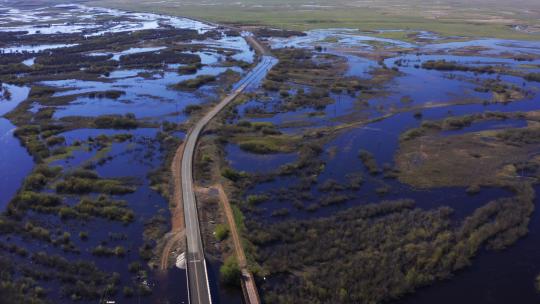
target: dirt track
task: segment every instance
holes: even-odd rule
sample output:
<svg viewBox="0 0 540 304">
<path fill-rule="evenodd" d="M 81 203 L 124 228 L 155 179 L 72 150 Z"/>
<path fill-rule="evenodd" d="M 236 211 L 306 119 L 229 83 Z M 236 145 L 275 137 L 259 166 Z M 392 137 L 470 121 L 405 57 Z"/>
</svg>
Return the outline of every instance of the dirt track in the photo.
<svg viewBox="0 0 540 304">
<path fill-rule="evenodd" d="M 221 184 L 218 184 L 213 187 L 218 190 L 220 200 L 222 202 L 226 217 L 230 227 L 231 233 L 232 238 L 234 243 L 235 249 L 237 256 L 239 265 L 242 269 L 247 266 L 246 258 L 240 240 L 236 223 L 234 219 L 234 215 L 227 196 Z"/>
<path fill-rule="evenodd" d="M 184 144 L 182 144 L 177 148 L 171 167 L 171 169 L 173 180 L 174 189 L 170 199 L 174 204 L 174 206 L 171 210 L 171 222 L 172 226 L 171 230 L 168 234 L 165 245 L 163 247 L 161 255 L 160 270 L 167 270 L 169 262 L 169 257 L 176 244 L 181 245 L 177 247 L 184 247 L 183 243 L 184 241 L 185 231 L 183 205 L 182 201 L 181 170 L 182 157 L 184 148 Z"/>
<path fill-rule="evenodd" d="M 238 261 L 238 263 L 242 273 L 242 279 L 244 287 L 244 291 L 247 299 L 245 299 L 248 304 L 260 304 L 260 299 L 252 273 L 248 269 L 247 262 L 234 217 L 234 214 L 227 196 L 221 184 L 218 184 L 213 187 L 218 190 L 220 200 L 222 203 L 229 225 Z"/>
</svg>

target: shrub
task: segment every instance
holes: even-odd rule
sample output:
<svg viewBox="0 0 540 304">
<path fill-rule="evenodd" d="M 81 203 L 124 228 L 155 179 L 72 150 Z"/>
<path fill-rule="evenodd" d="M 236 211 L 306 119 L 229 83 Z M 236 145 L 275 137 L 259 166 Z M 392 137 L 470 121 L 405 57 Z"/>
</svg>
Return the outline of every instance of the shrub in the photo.
<svg viewBox="0 0 540 304">
<path fill-rule="evenodd" d="M 216 77 L 212 75 L 200 75 L 196 77 L 197 78 L 187 80 L 180 82 L 175 85 L 174 86 L 175 89 L 179 90 L 192 91 L 197 89 L 207 84 L 215 81 Z"/>
<path fill-rule="evenodd" d="M 124 95 L 126 93 L 122 91 L 110 90 L 103 93 L 106 98 L 113 99 L 117 99 Z"/>
<path fill-rule="evenodd" d="M 348 186 L 351 190 L 359 190 L 364 181 L 364 179 L 361 173 L 351 173 L 346 176 L 348 180 L 349 181 Z"/>
<path fill-rule="evenodd" d="M 227 167 L 222 170 L 222 176 L 232 181 L 236 181 L 240 180 L 243 176 L 242 173 L 238 172 L 231 168 Z"/>
<path fill-rule="evenodd" d="M 30 92 L 30 97 L 35 98 L 40 98 L 46 96 L 51 96 L 56 92 L 54 88 L 47 87 L 43 87 L 33 86 Z"/>
<path fill-rule="evenodd" d="M 32 190 L 36 191 L 40 190 L 45 186 L 47 182 L 47 178 L 42 174 L 38 173 L 33 173 L 28 176 L 27 177 L 24 182 L 24 189 L 28 190 Z"/>
<path fill-rule="evenodd" d="M 38 165 L 34 171 L 37 174 L 41 174 L 47 177 L 48 178 L 53 178 L 57 176 L 61 173 L 62 169 L 60 166 L 50 167 L 46 165 Z"/>
<path fill-rule="evenodd" d="M 134 295 L 134 291 L 133 288 L 126 286 L 124 286 L 123 289 L 123 293 L 126 298 L 129 298 L 133 296 Z"/>
<path fill-rule="evenodd" d="M 273 211 L 271 215 L 274 217 L 280 217 L 289 215 L 290 212 L 289 209 L 285 208 L 281 208 Z"/>
<path fill-rule="evenodd" d="M 466 193 L 471 195 L 476 194 L 480 192 L 481 188 L 478 184 L 472 184 L 474 185 L 471 185 L 466 189 Z"/>
<path fill-rule="evenodd" d="M 221 241 L 227 238 L 229 234 L 229 228 L 224 224 L 220 224 L 216 226 L 215 231 L 215 236 L 218 241 Z"/>
<path fill-rule="evenodd" d="M 111 255 L 111 252 L 105 247 L 101 245 L 99 245 L 93 249 L 92 250 L 92 254 L 96 256 L 107 256 Z"/>
<path fill-rule="evenodd" d="M 366 167 L 370 174 L 374 175 L 379 173 L 380 171 L 378 167 L 377 163 L 375 159 L 371 153 L 365 150 L 360 150 L 359 155 L 359 156 L 365 167 Z"/>
<path fill-rule="evenodd" d="M 77 212 L 71 208 L 67 206 L 62 206 L 58 211 L 58 215 L 59 215 L 61 219 L 68 219 L 77 217 Z"/>
<path fill-rule="evenodd" d="M 62 201 L 60 197 L 56 195 L 43 193 L 32 192 L 28 191 L 24 191 L 15 197 L 14 200 L 18 207 L 24 208 L 31 207 L 51 207 L 58 206 Z"/>
<path fill-rule="evenodd" d="M 122 246 L 119 246 L 115 247 L 113 251 L 115 256 L 120 257 L 124 257 L 126 253 L 126 251 L 124 247 Z"/>
<path fill-rule="evenodd" d="M 273 152 L 270 148 L 262 143 L 258 142 L 246 142 L 240 144 L 239 147 L 243 150 L 254 153 L 262 154 L 266 154 L 272 152 Z"/>
<path fill-rule="evenodd" d="M 24 227 L 24 229 L 30 236 L 34 238 L 39 239 L 46 241 L 51 241 L 51 238 L 50 231 L 42 227 L 36 226 L 29 222 L 27 222 Z"/>
<path fill-rule="evenodd" d="M 252 124 L 250 121 L 246 120 L 240 120 L 237 124 L 238 127 L 242 127 L 249 128 L 253 125 Z"/>
<path fill-rule="evenodd" d="M 131 193 L 136 190 L 132 187 L 124 185 L 121 181 L 108 179 L 81 178 L 72 176 L 68 176 L 62 181 L 56 184 L 56 190 L 58 193 L 79 194 L 83 194 L 95 192 L 96 193 L 103 193 L 119 195 L 124 194 Z"/>
<path fill-rule="evenodd" d="M 419 137 L 425 134 L 425 133 L 424 129 L 420 128 L 413 128 L 415 129 L 410 129 L 404 132 L 400 135 L 400 140 L 405 141 L 411 140 Z"/>
<path fill-rule="evenodd" d="M 151 259 L 153 255 L 152 251 L 152 247 L 150 244 L 146 243 L 144 243 L 139 249 L 139 254 L 142 259 L 146 261 L 150 260 Z"/>
<path fill-rule="evenodd" d="M 246 199 L 247 203 L 251 205 L 256 205 L 266 201 L 269 199 L 269 196 L 264 194 L 259 194 L 255 195 L 248 195 Z"/>
<path fill-rule="evenodd" d="M 231 256 L 226 259 L 224 263 L 220 268 L 220 277 L 222 281 L 225 285 L 237 287 L 241 286 L 240 285 L 241 271 L 238 264 L 237 259 L 233 256 Z"/>
<path fill-rule="evenodd" d="M 467 66 L 459 64 L 456 62 L 452 62 L 444 60 L 430 60 L 422 63 L 422 68 L 431 70 L 448 71 L 462 71 L 467 72 L 484 73 L 488 73 L 490 74 L 496 72 L 492 66 L 483 66 L 479 67 L 473 66 Z"/>
<path fill-rule="evenodd" d="M 53 137 L 49 137 L 46 142 L 48 146 L 53 146 L 66 143 L 65 142 L 65 138 L 62 136 L 51 136 Z"/>
<path fill-rule="evenodd" d="M 142 264 L 139 262 L 133 262 L 129 264 L 128 268 L 129 272 L 136 273 L 142 270 Z"/>
<path fill-rule="evenodd" d="M 200 64 L 193 64 L 191 65 L 181 66 L 178 68 L 178 72 L 180 75 L 195 74 L 197 71 L 202 65 Z"/>
<path fill-rule="evenodd" d="M 63 155 L 68 153 L 68 151 L 66 147 L 60 147 L 56 148 L 49 153 L 52 155 Z"/>
<path fill-rule="evenodd" d="M 203 108 L 199 105 L 195 105 L 191 104 L 193 105 L 189 105 L 184 108 L 183 112 L 187 114 L 192 114 L 192 113 L 200 110 Z"/>
<path fill-rule="evenodd" d="M 475 118 L 474 116 L 468 115 L 469 116 L 457 117 L 452 117 L 446 118 L 443 122 L 443 129 L 448 130 L 457 130 L 469 126 L 474 122 Z"/>
<path fill-rule="evenodd" d="M 389 187 L 385 185 L 386 186 L 382 186 L 375 189 L 375 192 L 379 195 L 381 196 L 386 194 L 390 191 L 390 187 Z"/>
<path fill-rule="evenodd" d="M 131 129 L 138 128 L 139 124 L 133 114 L 127 114 L 123 116 L 117 115 L 105 115 L 98 117 L 94 120 L 94 123 L 97 128 L 106 129 Z"/>
<path fill-rule="evenodd" d="M 325 181 L 318 187 L 318 190 L 322 192 L 337 191 L 341 191 L 345 189 L 345 187 L 344 186 L 339 184 L 336 180 L 333 179 L 329 179 Z"/>
<path fill-rule="evenodd" d="M 82 232 L 79 232 L 79 238 L 82 240 L 87 240 L 88 238 L 88 232 L 84 231 L 80 231 Z"/>
<path fill-rule="evenodd" d="M 92 216 L 104 218 L 111 220 L 121 221 L 127 223 L 132 222 L 135 216 L 133 211 L 127 208 L 127 203 L 123 201 L 117 201 L 111 200 L 104 198 L 100 198 L 96 200 L 92 200 L 87 198 L 83 198 L 74 208 L 80 215 L 87 216 Z"/>
<path fill-rule="evenodd" d="M 525 76 L 525 78 L 526 80 L 531 81 L 540 82 L 540 73 L 530 73 Z"/>
<path fill-rule="evenodd" d="M 96 256 L 111 256 L 124 257 L 126 253 L 126 252 L 123 246 L 118 246 L 114 248 L 108 248 L 102 245 L 99 245 L 92 250 L 92 254 Z"/>
<path fill-rule="evenodd" d="M 81 178 L 88 179 L 92 179 L 94 180 L 99 178 L 98 174 L 94 171 L 83 169 L 77 169 L 75 170 L 70 172 L 66 174 L 66 176 L 74 178 Z"/>
<path fill-rule="evenodd" d="M 281 86 L 280 83 L 267 79 L 263 82 L 262 86 L 265 90 L 270 91 L 279 91 Z"/>
<path fill-rule="evenodd" d="M 62 243 L 67 244 L 70 242 L 71 234 L 68 232 L 64 232 L 58 239 L 58 241 Z"/>
<path fill-rule="evenodd" d="M 320 200 L 320 204 L 323 206 L 326 206 L 338 204 L 346 202 L 349 198 L 347 195 L 333 195 L 324 197 Z"/>
</svg>

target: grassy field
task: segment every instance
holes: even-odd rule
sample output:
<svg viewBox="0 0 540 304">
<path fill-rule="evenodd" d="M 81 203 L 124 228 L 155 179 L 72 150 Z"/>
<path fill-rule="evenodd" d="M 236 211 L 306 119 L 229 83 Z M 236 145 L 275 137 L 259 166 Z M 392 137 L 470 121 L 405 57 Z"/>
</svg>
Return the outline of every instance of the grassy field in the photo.
<svg viewBox="0 0 540 304">
<path fill-rule="evenodd" d="M 514 1 L 506 3 L 500 0 L 490 1 L 486 0 L 454 1 L 450 4 L 434 4 L 425 0 L 413 0 L 404 5 L 394 0 L 378 0 L 355 2 L 349 0 L 315 1 L 295 0 L 291 1 L 277 0 L 266 1 L 256 0 L 228 3 L 216 1 L 192 3 L 169 0 L 158 1 L 148 0 L 137 1 L 131 0 L 99 0 L 86 2 L 87 4 L 140 11 L 153 12 L 198 18 L 221 23 L 236 23 L 246 25 L 262 25 L 288 29 L 303 30 L 318 28 L 356 28 L 361 30 L 396 29 L 425 30 L 433 31 L 445 36 L 490 37 L 533 40 L 540 39 L 540 4 L 533 1 Z M 514 30 L 510 27 L 517 24 L 527 26 L 527 32 Z"/>
<path fill-rule="evenodd" d="M 429 122 L 420 128 L 410 130 L 402 136 L 399 149 L 395 158 L 401 182 L 420 188 L 449 187 L 453 186 L 464 187 L 503 185 L 514 180 L 519 180 L 522 174 L 537 167 L 540 158 L 532 156 L 538 148 L 540 130 L 538 120 L 538 112 L 529 112 L 522 118 L 528 121 L 528 127 L 522 128 L 473 132 L 450 136 L 440 136 L 441 130 L 456 130 L 468 125 L 475 121 L 499 120 L 515 117 L 498 114 L 493 116 L 485 115 L 449 118 L 441 122 Z"/>
</svg>

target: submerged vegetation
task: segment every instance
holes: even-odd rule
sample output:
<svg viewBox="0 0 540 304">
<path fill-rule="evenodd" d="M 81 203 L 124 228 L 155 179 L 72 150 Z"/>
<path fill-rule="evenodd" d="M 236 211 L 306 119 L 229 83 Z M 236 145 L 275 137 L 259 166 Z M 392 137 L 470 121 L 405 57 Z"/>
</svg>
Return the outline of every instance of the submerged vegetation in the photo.
<svg viewBox="0 0 540 304">
<path fill-rule="evenodd" d="M 368 170 L 370 174 L 377 174 L 380 172 L 379 168 L 375 159 L 371 153 L 365 150 L 361 150 L 359 153 L 359 156 L 362 161 L 364 165 Z"/>
<path fill-rule="evenodd" d="M 94 123 L 97 128 L 106 129 L 110 128 L 113 129 L 133 129 L 138 127 L 139 123 L 136 119 L 135 115 L 131 114 L 127 114 L 123 116 L 114 116 L 110 115 L 97 117 L 94 121 Z"/>
<path fill-rule="evenodd" d="M 65 7 L 47 7 L 39 10 L 40 17 L 28 24 L 23 20 L 13 23 L 14 27 L 34 27 L 35 31 L 0 32 L 3 50 L 0 56 L 0 101 L 11 112 L 3 114 L 15 125 L 6 138 L 20 143 L 30 156 L 29 173 L 21 182 L 21 188 L 13 196 L 0 193 L 7 206 L 0 216 L 0 292 L 3 298 L 0 302 L 19 303 L 92 302 L 134 297 L 143 302 L 156 301 L 164 295 L 151 295 L 160 279 L 152 270 L 158 267 L 163 241 L 171 227 L 171 221 L 167 213 L 170 185 L 170 166 L 175 152 L 182 141 L 182 133 L 190 126 L 177 119 L 182 113 L 195 115 L 240 76 L 249 63 L 232 58 L 242 52 L 247 61 L 252 52 L 244 49 L 243 41 L 230 41 L 224 29 L 208 25 L 208 30 L 197 30 L 205 24 L 150 14 L 141 20 L 140 14 L 69 5 Z M 186 79 L 177 88 L 185 90 L 180 101 L 172 86 L 179 79 Z M 217 227 L 217 238 L 226 239 L 229 233 L 227 227 Z M 216 63 L 202 64 L 201 55 L 216 58 Z M 191 76 L 204 67 L 210 75 Z M 5 50 L 11 46 L 18 46 L 22 50 L 11 53 Z M 23 7 L 20 16 L 36 12 Z M 63 19 L 66 12 L 70 15 L 69 21 Z M 17 152 L 5 151 L 8 157 Z M 59 32 L 52 30 L 59 25 Z"/>
<path fill-rule="evenodd" d="M 216 77 L 211 75 L 200 75 L 196 77 L 197 78 L 186 80 L 176 84 L 174 87 L 175 89 L 180 90 L 192 91 L 197 89 L 216 80 Z"/>
<path fill-rule="evenodd" d="M 342 303 L 379 302 L 392 299 L 443 278 L 448 278 L 452 272 L 469 265 L 473 256 L 483 246 L 496 249 L 505 247 L 527 232 L 528 217 L 532 211 L 532 189 L 526 187 L 514 198 L 496 200 L 478 209 L 456 229 L 451 224 L 452 209 L 444 207 L 426 211 L 414 207 L 414 202 L 405 200 L 384 202 L 350 209 L 327 218 L 305 221 L 286 221 L 267 227 L 252 222 L 248 225 L 255 229 L 248 239 L 261 249 L 258 260 L 263 266 L 265 272 L 281 282 L 265 284 L 265 301 L 273 303 L 307 303 L 331 301 L 337 299 Z M 296 285 L 293 293 L 289 288 Z M 379 293 L 380 287 L 387 291 Z M 486 221 L 490 216 L 495 221 Z"/>
<path fill-rule="evenodd" d="M 440 60 L 436 61 L 431 60 L 423 63 L 422 68 L 431 70 L 448 71 L 456 71 L 469 72 L 482 73 L 486 73 L 490 74 L 495 73 L 495 69 L 491 66 L 482 66 L 480 67 L 464 65 L 444 60 Z"/>
<path fill-rule="evenodd" d="M 525 78 L 526 80 L 531 81 L 540 82 L 540 73 L 530 73 L 525 76 Z"/>
</svg>

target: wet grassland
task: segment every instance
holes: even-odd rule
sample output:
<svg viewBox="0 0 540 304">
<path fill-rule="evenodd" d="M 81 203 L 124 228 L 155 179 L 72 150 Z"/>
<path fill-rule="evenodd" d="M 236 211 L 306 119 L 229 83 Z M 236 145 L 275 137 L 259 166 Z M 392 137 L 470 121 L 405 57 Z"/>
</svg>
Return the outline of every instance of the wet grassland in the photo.
<svg viewBox="0 0 540 304">
<path fill-rule="evenodd" d="M 462 0 L 441 4 L 423 0 L 408 1 L 407 5 L 393 0 L 365 1 L 336 0 L 328 1 L 292 1 L 275 0 L 271 1 L 251 0 L 232 3 L 228 1 L 214 1 L 211 6 L 206 3 L 188 3 L 171 0 L 155 1 L 145 0 L 134 3 L 128 0 L 105 1 L 95 0 L 89 2 L 96 5 L 144 11 L 154 11 L 181 16 L 190 16 L 223 24 L 231 24 L 244 26 L 267 27 L 295 30 L 350 28 L 363 30 L 369 35 L 400 40 L 414 40 L 416 36 L 424 36 L 423 31 L 431 31 L 449 37 L 466 35 L 473 38 L 487 37 L 530 40 L 538 39 L 539 28 L 538 19 L 540 7 L 535 2 L 519 0 L 514 2 L 478 0 L 473 3 Z"/>
</svg>

